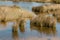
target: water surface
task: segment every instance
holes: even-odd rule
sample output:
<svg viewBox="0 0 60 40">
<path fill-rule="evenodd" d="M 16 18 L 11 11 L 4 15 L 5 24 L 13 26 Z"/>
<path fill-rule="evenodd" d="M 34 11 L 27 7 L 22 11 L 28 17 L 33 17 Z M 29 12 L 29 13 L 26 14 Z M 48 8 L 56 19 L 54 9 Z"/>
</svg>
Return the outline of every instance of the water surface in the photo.
<svg viewBox="0 0 60 40">
<path fill-rule="evenodd" d="M 27 24 L 23 27 L 18 27 L 18 31 L 17 32 L 13 32 L 12 29 L 12 27 L 14 23 L 13 22 L 1 23 L 0 24 L 0 40 L 14 40 L 12 39 L 17 40 L 40 40 L 40 38 L 52 38 L 53 37 L 60 38 L 60 23 L 58 23 L 57 22 L 56 27 L 52 28 L 43 28 L 32 26 L 30 24 L 30 20 L 27 20 L 26 23 Z M 11 6 L 16 5 L 22 8 L 27 10 L 32 11 L 32 7 L 35 6 L 40 6 L 38 5 L 42 6 L 40 5 L 51 4 L 49 3 L 44 3 L 46 4 L 42 3 L 30 2 L 18 2 L 20 3 L 16 2 L 7 1 L 9 2 L 4 1 L 6 2 L 0 1 L 0 7 L 2 5 Z"/>
</svg>

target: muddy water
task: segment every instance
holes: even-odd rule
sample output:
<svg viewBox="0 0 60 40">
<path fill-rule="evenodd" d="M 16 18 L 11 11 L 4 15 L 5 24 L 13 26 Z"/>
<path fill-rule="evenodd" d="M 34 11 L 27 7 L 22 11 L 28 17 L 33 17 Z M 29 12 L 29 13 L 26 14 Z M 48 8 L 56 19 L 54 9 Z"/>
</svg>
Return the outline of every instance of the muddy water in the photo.
<svg viewBox="0 0 60 40">
<path fill-rule="evenodd" d="M 0 40 L 51 40 L 49 39 L 55 40 L 59 40 L 60 38 L 60 23 L 58 23 L 57 22 L 56 27 L 50 28 L 46 28 L 42 27 L 44 28 L 37 27 L 30 25 L 30 20 L 27 20 L 25 26 L 23 27 L 18 27 L 18 31 L 16 32 L 11 31 L 13 30 L 12 27 L 14 23 L 15 22 L 10 22 L 0 23 Z M 0 5 L 2 5 L 11 6 L 16 5 L 24 9 L 31 11 L 32 7 L 32 6 L 45 5 L 44 3 L 40 3 L 30 2 L 18 2 L 20 3 L 15 2 L 7 1 L 9 2 L 4 1 L 6 2 L 0 1 Z M 48 4 L 50 3 L 45 3 Z"/>
</svg>

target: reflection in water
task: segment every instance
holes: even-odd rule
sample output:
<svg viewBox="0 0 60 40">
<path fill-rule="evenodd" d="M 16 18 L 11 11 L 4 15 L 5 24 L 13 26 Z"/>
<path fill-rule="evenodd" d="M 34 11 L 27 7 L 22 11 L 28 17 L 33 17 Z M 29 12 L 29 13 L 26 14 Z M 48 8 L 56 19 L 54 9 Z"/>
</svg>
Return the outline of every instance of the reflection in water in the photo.
<svg viewBox="0 0 60 40">
<path fill-rule="evenodd" d="M 46 37 L 50 36 L 51 33 L 53 35 L 51 37 L 56 34 L 56 35 L 60 37 L 60 30 L 59 32 L 60 28 L 60 23 L 58 24 L 57 25 L 55 29 L 55 27 L 51 28 L 47 28 L 41 27 L 43 28 L 33 26 L 32 24 L 30 28 L 30 25 L 28 21 L 29 26 L 28 24 L 27 27 L 24 27 L 23 23 L 24 24 L 22 20 L 19 26 L 20 34 L 18 30 L 17 32 L 18 27 L 16 26 L 17 27 L 12 27 L 12 34 L 13 40 L 19 40 L 19 38 L 28 38 L 29 36 L 34 37 L 37 36 L 35 37 L 40 37 L 42 32 L 43 34 L 43 36 Z M 11 6 L 16 5 L 23 8 L 24 9 L 30 10 L 31 12 L 32 6 L 34 6 L 44 5 L 44 3 L 40 3 L 32 2 L 19 2 L 15 3 L 17 2 L 13 2 L 7 1 L 9 2 L 0 2 L 0 6 L 1 5 Z M 5 40 L 7 37 L 8 34 L 9 39 L 10 37 L 11 33 L 10 35 L 11 30 L 11 26 L 14 24 L 10 23 L 7 23 L 7 25 L 5 21 L 5 23 L 3 22 L 1 23 L 0 24 L 0 38 L 1 40 L 4 39 Z M 49 36 L 45 36 L 45 34 L 47 35 Z M 2 37 L 6 37 L 5 39 Z M 57 30 L 57 35 L 56 33 Z M 20 33 L 23 32 L 25 33 Z M 2 23 L 2 27 L 1 25 Z M 29 38 L 28 40 L 30 40 Z M 1 29 L 2 29 L 2 30 L 1 31 Z M 15 30 L 17 31 L 14 31 Z M 34 31 L 31 31 L 32 30 Z M 6 33 L 5 34 L 5 32 L 6 32 Z M 18 34 L 19 34 L 19 35 L 18 36 Z M 1 35 L 2 35 L 2 36 L 1 37 Z M 35 38 L 33 38 L 33 39 L 34 39 Z M 6 35 L 6 36 L 5 36 L 5 35 Z"/>
<path fill-rule="evenodd" d="M 36 30 L 41 33 L 47 34 L 48 35 L 52 34 L 55 35 L 56 33 L 56 27 L 51 28 L 43 27 L 38 27 L 31 25 L 30 29 L 31 27 L 31 30 Z"/>
<path fill-rule="evenodd" d="M 17 28 L 19 28 L 16 26 L 17 27 L 13 26 L 12 29 L 12 34 L 13 40 L 19 40 L 18 32 Z M 24 24 L 24 20 L 21 20 L 19 24 L 19 27 L 20 32 L 25 32 Z"/>
<path fill-rule="evenodd" d="M 19 39 L 18 36 L 18 26 L 19 26 L 17 22 L 15 21 L 13 26 L 12 27 L 12 34 L 13 40 L 18 40 Z"/>
<path fill-rule="evenodd" d="M 12 34 L 13 40 L 18 40 L 19 39 L 18 36 L 18 31 L 12 31 Z M 12 30 L 13 30 L 13 29 L 12 28 Z"/>
<path fill-rule="evenodd" d="M 12 27 L 12 34 L 13 40 L 18 40 L 18 23 L 17 25 L 16 21 Z"/>
</svg>

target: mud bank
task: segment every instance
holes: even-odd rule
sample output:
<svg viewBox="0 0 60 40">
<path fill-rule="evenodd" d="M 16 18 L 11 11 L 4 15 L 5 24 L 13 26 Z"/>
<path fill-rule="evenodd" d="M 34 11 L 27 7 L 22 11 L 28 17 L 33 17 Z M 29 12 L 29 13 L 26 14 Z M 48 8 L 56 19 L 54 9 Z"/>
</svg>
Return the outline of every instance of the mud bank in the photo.
<svg viewBox="0 0 60 40">
<path fill-rule="evenodd" d="M 19 2 L 37 2 L 48 3 L 55 3 L 60 4 L 60 0 L 0 0 L 1 1 L 8 1 Z"/>
<path fill-rule="evenodd" d="M 33 9 L 31 10 L 37 14 L 44 13 L 49 13 L 47 14 L 51 13 L 51 14 L 56 11 L 59 10 L 60 10 L 60 4 L 48 4 L 50 5 L 47 4 L 45 5 L 35 7 L 31 8 Z"/>
<path fill-rule="evenodd" d="M 36 15 L 43 14 L 50 14 L 55 17 L 58 19 L 56 20 L 60 20 L 60 4 L 49 4 L 51 5 L 46 5 L 34 7 L 33 6 L 32 10 Z"/>
</svg>

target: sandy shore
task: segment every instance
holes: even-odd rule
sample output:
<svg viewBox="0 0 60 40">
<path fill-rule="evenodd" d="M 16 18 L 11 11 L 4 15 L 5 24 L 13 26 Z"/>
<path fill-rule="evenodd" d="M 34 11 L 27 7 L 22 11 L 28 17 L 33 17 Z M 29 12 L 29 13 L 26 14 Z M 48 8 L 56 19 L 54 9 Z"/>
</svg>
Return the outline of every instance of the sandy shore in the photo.
<svg viewBox="0 0 60 40">
<path fill-rule="evenodd" d="M 21 38 L 18 40 L 60 40 L 60 38 L 58 37 L 50 37 L 52 38 L 44 37 L 40 38 L 36 37 L 29 37 L 27 38 Z"/>
</svg>

